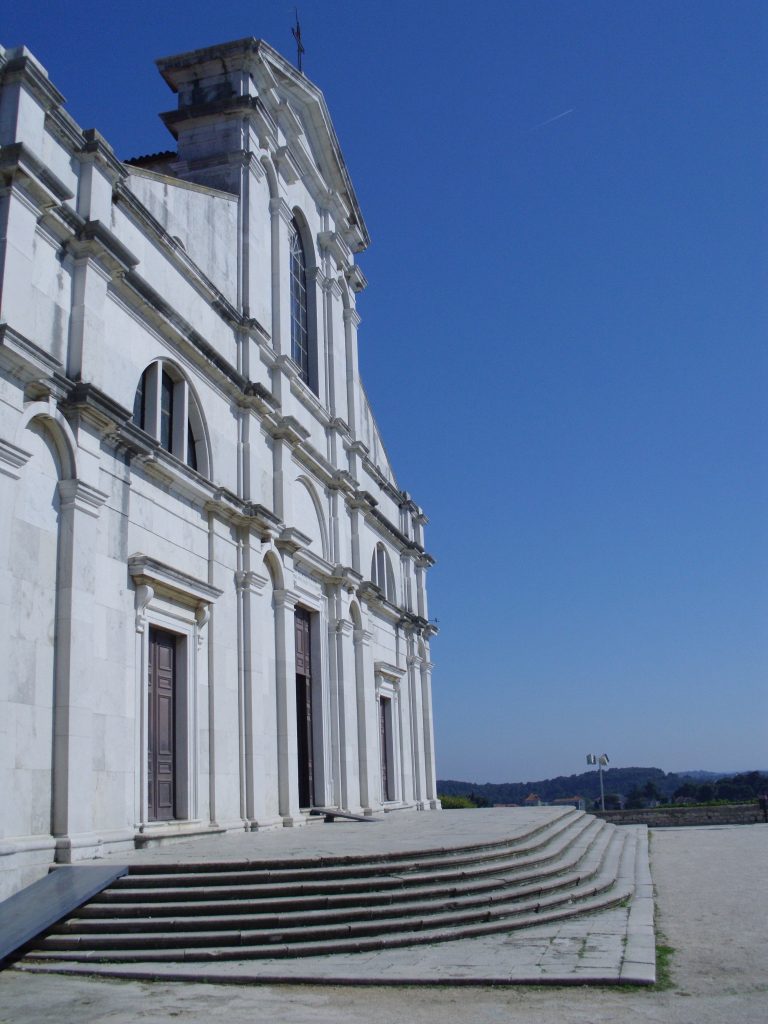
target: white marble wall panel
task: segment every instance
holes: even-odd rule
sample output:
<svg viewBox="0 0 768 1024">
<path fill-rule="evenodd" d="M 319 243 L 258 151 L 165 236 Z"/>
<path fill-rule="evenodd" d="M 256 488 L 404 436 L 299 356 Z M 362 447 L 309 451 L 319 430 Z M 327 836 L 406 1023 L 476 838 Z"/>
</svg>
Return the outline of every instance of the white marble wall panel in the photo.
<svg viewBox="0 0 768 1024">
<path fill-rule="evenodd" d="M 198 186 L 137 168 L 131 168 L 128 183 L 131 190 L 168 233 L 183 245 L 184 249 L 200 269 L 233 304 L 237 304 L 237 249 L 238 201 L 236 196 L 214 193 Z"/>
</svg>

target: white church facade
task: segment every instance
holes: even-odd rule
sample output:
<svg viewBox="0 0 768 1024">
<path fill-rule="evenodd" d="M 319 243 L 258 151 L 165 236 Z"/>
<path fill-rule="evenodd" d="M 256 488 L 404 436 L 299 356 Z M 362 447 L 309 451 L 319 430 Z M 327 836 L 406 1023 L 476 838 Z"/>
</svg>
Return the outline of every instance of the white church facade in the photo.
<svg viewBox="0 0 768 1024">
<path fill-rule="evenodd" d="M 429 622 L 423 511 L 396 482 L 359 378 L 356 297 L 367 283 L 355 260 L 370 241 L 321 91 L 263 41 L 247 39 L 159 60 L 159 70 L 179 101 L 162 119 L 177 142 L 175 151 L 122 163 L 99 132 L 79 128 L 45 70 L 25 48 L 0 49 L 0 867 L 0 898 L 45 872 L 48 866 L 190 835 L 304 824 L 312 808 L 334 807 L 365 814 L 398 809 L 436 810 Z"/>
</svg>

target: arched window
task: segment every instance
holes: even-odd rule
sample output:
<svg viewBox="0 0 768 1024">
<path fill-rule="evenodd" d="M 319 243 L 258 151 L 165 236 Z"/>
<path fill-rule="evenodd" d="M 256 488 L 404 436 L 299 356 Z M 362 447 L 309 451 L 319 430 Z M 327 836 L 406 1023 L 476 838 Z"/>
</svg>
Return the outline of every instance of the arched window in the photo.
<svg viewBox="0 0 768 1024">
<path fill-rule="evenodd" d="M 305 250 L 295 218 L 291 223 L 290 244 L 291 351 L 292 358 L 299 368 L 301 378 L 310 385 L 309 334 L 309 317 Z"/>
<path fill-rule="evenodd" d="M 389 557 L 383 544 L 378 542 L 374 551 L 372 559 L 371 576 L 372 581 L 382 592 L 385 598 L 392 603 L 396 603 L 396 596 L 394 575 Z"/>
<path fill-rule="evenodd" d="M 134 397 L 133 422 L 157 440 L 163 448 L 195 471 L 206 472 L 207 466 L 201 413 L 187 382 L 173 364 L 157 361 L 146 368 L 142 375 Z"/>
</svg>

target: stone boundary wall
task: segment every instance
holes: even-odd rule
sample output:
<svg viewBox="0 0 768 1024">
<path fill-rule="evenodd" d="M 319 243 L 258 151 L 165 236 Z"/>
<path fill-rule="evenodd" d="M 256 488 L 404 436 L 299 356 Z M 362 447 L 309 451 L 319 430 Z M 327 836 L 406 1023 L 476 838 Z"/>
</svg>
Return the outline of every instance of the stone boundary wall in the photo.
<svg viewBox="0 0 768 1024">
<path fill-rule="evenodd" d="M 645 824 L 652 827 L 692 826 L 723 824 L 750 824 L 764 821 L 764 816 L 758 804 L 746 804 L 722 805 L 708 807 L 662 806 L 656 808 L 616 811 L 591 811 L 595 816 L 618 825 L 623 824 Z"/>
</svg>

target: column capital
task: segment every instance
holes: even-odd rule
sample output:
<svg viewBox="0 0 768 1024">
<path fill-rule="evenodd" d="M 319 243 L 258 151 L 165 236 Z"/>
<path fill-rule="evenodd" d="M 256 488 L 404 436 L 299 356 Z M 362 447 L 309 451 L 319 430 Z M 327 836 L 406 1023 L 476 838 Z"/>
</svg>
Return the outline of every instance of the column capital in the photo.
<svg viewBox="0 0 768 1024">
<path fill-rule="evenodd" d="M 98 519 L 100 507 L 106 502 L 108 495 L 94 487 L 80 480 L 74 479 L 59 480 L 58 486 L 61 505 L 61 509 L 65 511 L 72 508 Z"/>
<path fill-rule="evenodd" d="M 353 636 L 355 643 L 358 643 L 364 647 L 370 647 L 373 637 L 372 632 L 363 628 L 355 628 L 353 632 Z"/>
<path fill-rule="evenodd" d="M 294 610 L 299 598 L 295 592 L 285 589 L 275 589 L 273 594 L 276 607 L 284 610 L 290 612 Z"/>
<path fill-rule="evenodd" d="M 260 574 L 254 571 L 239 571 L 235 573 L 236 586 L 238 591 L 247 591 L 255 593 L 260 593 L 269 581 L 268 576 Z"/>
<path fill-rule="evenodd" d="M 274 216 L 278 216 L 286 225 L 290 225 L 293 220 L 293 211 L 282 197 L 277 197 L 269 199 L 269 205 L 270 213 Z"/>
</svg>

